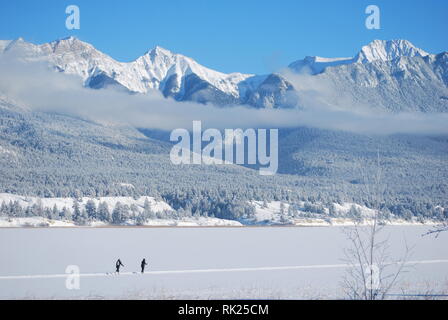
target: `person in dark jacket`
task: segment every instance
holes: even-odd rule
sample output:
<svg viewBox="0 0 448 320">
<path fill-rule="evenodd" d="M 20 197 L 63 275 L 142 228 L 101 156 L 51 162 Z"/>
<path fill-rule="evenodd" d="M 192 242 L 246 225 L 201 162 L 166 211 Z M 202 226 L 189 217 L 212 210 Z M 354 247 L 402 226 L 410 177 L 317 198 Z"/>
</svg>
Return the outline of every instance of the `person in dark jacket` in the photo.
<svg viewBox="0 0 448 320">
<path fill-rule="evenodd" d="M 120 267 L 123 266 L 124 268 L 124 266 L 119 258 L 116 263 L 116 272 L 119 273 L 120 271 Z"/>
<path fill-rule="evenodd" d="M 145 267 L 147 264 L 146 259 L 144 258 L 141 263 L 141 273 L 144 273 Z"/>
</svg>

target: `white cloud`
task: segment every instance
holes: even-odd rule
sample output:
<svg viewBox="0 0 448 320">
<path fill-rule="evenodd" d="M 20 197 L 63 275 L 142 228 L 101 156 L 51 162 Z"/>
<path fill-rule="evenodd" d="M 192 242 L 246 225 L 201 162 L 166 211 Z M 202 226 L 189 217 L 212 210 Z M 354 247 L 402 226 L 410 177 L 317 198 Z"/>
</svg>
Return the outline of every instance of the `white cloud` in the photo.
<svg viewBox="0 0 448 320">
<path fill-rule="evenodd" d="M 190 128 L 193 120 L 202 120 L 203 127 L 224 128 L 274 128 L 306 126 L 363 133 L 379 133 L 383 134 L 400 133 L 448 133 L 448 114 L 439 114 L 405 113 L 395 114 L 371 112 L 367 106 L 354 106 L 351 101 L 335 100 L 331 86 L 310 76 L 302 75 L 286 75 L 293 84 L 301 90 L 300 102 L 305 108 L 299 110 L 293 109 L 257 109 L 241 106 L 229 107 L 225 108 L 189 102 L 180 102 L 164 98 L 157 90 L 144 95 L 130 95 L 123 91 L 111 89 L 94 90 L 83 87 L 77 77 L 55 72 L 40 64 L 25 64 L 3 58 L 0 62 L 0 91 L 33 110 L 38 111 L 64 113 L 103 122 L 125 122 L 137 127 L 167 130 L 178 128 Z"/>
</svg>

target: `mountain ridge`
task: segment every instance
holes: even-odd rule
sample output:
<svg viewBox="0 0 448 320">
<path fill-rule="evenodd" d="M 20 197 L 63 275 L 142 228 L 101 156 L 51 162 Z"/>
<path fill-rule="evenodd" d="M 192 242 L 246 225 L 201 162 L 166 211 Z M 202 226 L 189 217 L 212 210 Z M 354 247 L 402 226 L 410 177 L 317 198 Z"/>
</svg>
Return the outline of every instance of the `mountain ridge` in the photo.
<svg viewBox="0 0 448 320">
<path fill-rule="evenodd" d="M 120 62 L 98 50 L 92 45 L 73 37 L 68 37 L 39 45 L 35 45 L 20 38 L 13 40 L 0 40 L 0 54 L 17 56 L 27 61 L 46 61 L 57 71 L 79 76 L 82 80 L 84 86 L 94 89 L 100 89 L 112 86 L 118 86 L 132 93 L 146 94 L 152 90 L 158 90 L 166 97 L 173 98 L 178 101 L 193 101 L 201 103 L 212 103 L 220 106 L 247 105 L 257 108 L 274 108 L 297 107 L 303 93 L 281 72 L 265 75 L 245 74 L 236 72 L 227 74 L 202 66 L 190 57 L 156 46 L 131 62 Z M 356 92 L 367 83 L 375 86 L 376 90 L 371 93 L 379 102 L 375 103 L 387 111 L 448 111 L 448 106 L 442 97 L 448 96 L 447 87 L 447 59 L 436 59 L 437 55 L 431 54 L 415 46 L 407 40 L 374 40 L 352 57 L 344 58 L 325 58 L 317 56 L 308 56 L 289 65 L 286 69 L 298 74 L 306 74 L 314 76 L 326 75 L 332 83 L 338 80 L 337 87 L 342 82 L 342 91 L 349 91 L 357 102 Z M 396 108 L 394 103 L 385 100 L 403 95 L 412 97 L 421 90 L 421 74 L 426 75 L 425 91 L 433 92 L 431 99 L 416 108 L 409 105 L 401 105 Z M 403 74 L 415 76 L 414 83 L 403 81 Z M 394 91 L 389 88 L 383 89 L 379 84 L 386 78 Z M 372 99 L 363 94 L 366 98 L 363 104 Z M 406 63 L 416 69 L 412 70 L 406 67 Z M 383 95 L 382 90 L 390 91 Z M 361 78 L 364 82 L 356 82 Z M 406 99 L 412 101 L 416 99 Z"/>
</svg>

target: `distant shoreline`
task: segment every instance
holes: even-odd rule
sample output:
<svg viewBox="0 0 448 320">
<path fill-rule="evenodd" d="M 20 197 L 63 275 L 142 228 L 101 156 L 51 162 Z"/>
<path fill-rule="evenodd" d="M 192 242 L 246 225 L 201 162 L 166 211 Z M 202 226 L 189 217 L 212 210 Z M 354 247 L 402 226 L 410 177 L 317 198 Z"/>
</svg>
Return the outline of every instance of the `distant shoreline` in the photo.
<svg viewBox="0 0 448 320">
<path fill-rule="evenodd" d="M 307 223 L 287 224 L 282 225 L 280 224 L 271 224 L 235 225 L 157 225 L 142 225 L 144 226 L 128 225 L 69 225 L 65 226 L 59 225 L 52 226 L 50 225 L 46 226 L 34 225 L 22 225 L 10 226 L 0 225 L 0 230 L 3 229 L 226 229 L 224 228 L 233 229 L 249 229 L 272 228 L 313 228 L 352 227 L 356 224 L 347 220 L 345 223 L 333 224 L 328 223 L 326 224 Z M 431 227 L 440 224 L 440 222 L 428 221 L 423 223 L 417 222 L 389 221 L 381 226 L 401 226 L 405 227 L 418 226 L 424 226 Z M 362 227 L 370 225 L 367 223 L 358 224 Z"/>
</svg>

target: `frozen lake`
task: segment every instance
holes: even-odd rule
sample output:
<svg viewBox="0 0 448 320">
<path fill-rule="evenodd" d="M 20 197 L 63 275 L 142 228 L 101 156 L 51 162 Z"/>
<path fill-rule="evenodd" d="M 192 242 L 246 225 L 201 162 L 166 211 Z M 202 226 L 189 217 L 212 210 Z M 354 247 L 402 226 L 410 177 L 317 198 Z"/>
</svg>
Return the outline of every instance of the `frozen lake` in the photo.
<svg viewBox="0 0 448 320">
<path fill-rule="evenodd" d="M 254 228 L 110 228 L 0 229 L 0 299 L 32 298 L 206 298 L 344 298 L 340 282 L 345 271 L 343 250 L 349 246 L 342 227 L 258 227 Z M 413 249 L 409 260 L 429 262 L 409 266 L 394 292 L 399 292 L 403 289 L 409 292 L 440 292 L 448 289 L 448 232 L 437 237 L 421 235 L 429 230 L 429 226 L 388 226 L 382 232 L 389 237 L 391 258 L 396 260 L 401 257 L 405 249 L 405 240 Z M 91 274 L 81 277 L 79 290 L 67 290 L 64 277 L 47 278 L 31 276 L 64 274 L 67 265 L 78 265 L 82 274 Z M 113 271 L 117 257 L 126 265 L 119 276 L 104 274 Z M 131 274 L 139 271 L 140 262 L 144 257 L 149 263 L 148 274 Z M 27 276 L 23 278 L 13 278 L 16 276 Z"/>
</svg>

